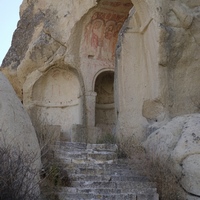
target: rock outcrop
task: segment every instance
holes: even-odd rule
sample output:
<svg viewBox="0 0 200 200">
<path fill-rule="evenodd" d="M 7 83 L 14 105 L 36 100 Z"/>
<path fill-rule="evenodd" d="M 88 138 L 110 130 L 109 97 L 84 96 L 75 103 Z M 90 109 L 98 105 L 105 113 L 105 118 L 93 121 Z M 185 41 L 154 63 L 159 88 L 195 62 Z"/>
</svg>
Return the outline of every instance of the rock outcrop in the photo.
<svg viewBox="0 0 200 200">
<path fill-rule="evenodd" d="M 36 160 L 35 163 L 38 169 L 40 166 L 40 149 L 37 137 L 34 128 L 28 115 L 20 101 L 17 97 L 16 94 L 13 89 L 9 82 L 6 78 L 1 72 L 0 74 L 0 94 L 1 92 L 0 99 L 0 142 L 1 146 L 6 145 L 4 146 L 10 145 L 11 146 L 18 147 L 23 151 L 25 151 L 25 153 L 33 153 L 38 155 Z"/>
<path fill-rule="evenodd" d="M 200 160 L 199 162 L 200 154 L 200 114 L 194 114 L 192 115 L 186 115 L 174 118 L 168 123 L 164 126 L 156 130 L 151 134 L 144 143 L 144 146 L 149 154 L 155 161 L 159 160 L 162 164 L 163 162 L 165 167 L 170 169 L 177 178 L 182 189 L 188 195 L 187 199 L 200 200 Z"/>
<path fill-rule="evenodd" d="M 122 2 L 102 0 L 103 1 L 68 1 L 60 0 L 55 2 L 46 0 L 38 1 L 23 1 L 20 12 L 21 18 L 13 37 L 13 42 L 2 64 L 2 71 L 9 79 L 18 95 L 29 113 L 34 125 L 38 129 L 37 132 L 41 132 L 41 127 L 49 125 L 60 125 L 63 138 L 70 141 L 72 127 L 77 126 L 87 130 L 85 132 L 89 135 L 98 133 L 100 128 L 105 132 L 112 132 L 115 123 L 114 104 L 114 67 L 115 49 L 120 29 L 128 16 L 129 12 L 133 5 L 130 0 L 126 0 Z"/>
<path fill-rule="evenodd" d="M 14 160 L 12 166 L 10 166 L 10 171 L 11 169 L 15 170 L 19 173 L 26 173 L 20 175 L 27 175 L 26 179 L 29 180 L 29 177 L 32 177 L 31 182 L 33 185 L 32 191 L 38 192 L 38 188 L 36 187 L 38 183 L 39 179 L 39 172 L 41 165 L 41 160 L 40 149 L 37 137 L 34 128 L 28 115 L 13 89 L 11 85 L 5 76 L 0 72 L 0 144 L 1 150 L 3 149 L 13 160 L 12 155 L 19 156 L 24 160 L 26 166 L 21 166 L 23 160 L 17 160 L 19 166 L 16 166 L 17 163 Z M 20 167 L 26 168 L 24 167 L 28 166 L 27 170 L 34 170 L 36 174 L 33 174 L 33 177 L 28 175 L 28 171 L 24 172 Z M 22 180 L 17 179 L 20 177 L 15 177 L 18 181 L 22 181 L 19 184 L 26 180 L 24 176 Z M 15 171 L 8 173 L 13 174 L 17 176 Z M 13 166 L 17 167 L 12 169 Z M 18 172 L 17 170 L 22 170 Z"/>
<path fill-rule="evenodd" d="M 55 1 L 45 0 L 24 0 L 21 6 L 20 14 L 21 18 L 13 37 L 12 45 L 2 63 L 2 72 L 7 76 L 28 112 L 34 126 L 39 133 L 48 135 L 52 126 L 59 127 L 61 131 L 61 139 L 69 141 L 84 138 L 85 142 L 98 138 L 97 136 L 109 133 L 115 133 L 120 141 L 124 138 L 133 138 L 134 144 L 140 144 L 150 135 L 145 145 L 150 152 L 155 153 L 164 160 L 170 159 L 173 164 L 169 167 L 178 176 L 180 184 L 192 199 L 198 198 L 199 178 L 198 172 L 199 167 L 198 156 L 199 150 L 198 115 L 182 116 L 187 114 L 198 113 L 200 109 L 200 70 L 199 66 L 200 58 L 199 54 L 200 48 L 200 0 L 125 0 L 121 1 L 115 0 L 99 0 L 83 1 L 59 0 Z M 159 127 L 158 134 L 151 132 Z M 41 130 L 46 127 L 45 133 Z M 159 128 L 168 122 L 166 126 Z M 195 180 L 192 184 L 191 180 Z"/>
<path fill-rule="evenodd" d="M 199 112 L 199 103 L 200 95 L 199 91 L 200 83 L 199 56 L 197 52 L 199 52 L 199 27 L 199 17 L 200 1 L 174 0 L 167 1 L 157 0 L 150 1 L 144 0 L 141 1 L 133 0 L 135 11 L 130 13 L 128 21 L 121 31 L 118 44 L 116 66 L 116 81 L 115 95 L 116 109 L 118 114 L 117 119 L 117 131 L 118 135 L 125 134 L 134 136 L 140 141 L 146 138 L 146 127 L 150 124 L 167 120 L 172 117 Z"/>
</svg>

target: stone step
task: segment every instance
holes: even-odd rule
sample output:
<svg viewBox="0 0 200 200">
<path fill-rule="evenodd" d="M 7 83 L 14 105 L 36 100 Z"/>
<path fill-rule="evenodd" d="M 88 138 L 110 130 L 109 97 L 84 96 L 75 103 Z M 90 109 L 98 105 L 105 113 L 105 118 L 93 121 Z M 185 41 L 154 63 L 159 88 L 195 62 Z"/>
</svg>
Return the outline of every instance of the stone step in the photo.
<svg viewBox="0 0 200 200">
<path fill-rule="evenodd" d="M 116 194 L 118 193 L 110 194 L 100 194 L 82 193 L 83 194 L 70 193 L 60 192 L 59 195 L 59 199 L 62 200 L 100 200 L 98 199 L 103 200 L 158 200 L 158 195 L 156 194 L 142 194 L 126 193 Z"/>
<path fill-rule="evenodd" d="M 54 154 L 61 160 L 63 169 L 67 172 L 71 181 L 71 187 L 61 187 L 58 192 L 59 200 L 81 200 L 88 199 L 93 200 L 97 199 L 122 200 L 124 199 L 129 200 L 158 200 L 158 196 L 156 188 L 154 183 L 150 182 L 147 177 L 143 176 L 143 168 L 138 169 L 137 162 L 135 167 L 132 162 L 131 168 L 129 164 L 129 160 L 117 159 L 117 145 L 113 144 L 92 144 L 69 142 L 57 142 L 54 147 Z"/>
<path fill-rule="evenodd" d="M 117 159 L 117 154 L 114 152 L 100 151 L 102 152 L 94 151 L 89 153 L 88 154 L 88 158 L 91 159 L 96 160 L 100 160 L 104 161 L 113 160 Z"/>
<path fill-rule="evenodd" d="M 148 178 L 147 178 L 143 176 L 130 176 L 114 175 L 93 175 L 77 174 L 70 174 L 69 177 L 71 180 L 72 181 L 148 181 Z"/>
<path fill-rule="evenodd" d="M 64 191 L 68 194 L 73 194 L 71 193 L 78 194 L 88 193 L 93 194 L 119 194 L 126 193 L 143 194 L 153 194 L 157 192 L 158 191 L 154 188 L 148 188 L 142 187 L 140 188 L 64 188 Z"/>
<path fill-rule="evenodd" d="M 88 152 L 90 153 L 83 151 L 85 152 L 65 152 L 57 150 L 56 149 L 54 155 L 58 158 L 62 160 L 65 164 L 75 163 L 76 164 L 81 163 L 79 164 L 84 163 L 82 164 L 91 163 L 97 164 L 104 163 L 113 163 L 113 161 L 117 159 L 117 154 L 113 152 L 104 152 L 106 151 L 98 152 Z"/>
<path fill-rule="evenodd" d="M 86 150 L 87 148 L 87 144 L 85 143 L 69 142 L 63 141 L 57 141 L 55 144 L 56 147 L 61 149 L 65 151 L 79 151 Z"/>
<path fill-rule="evenodd" d="M 59 155 L 61 156 L 57 157 L 58 158 L 63 161 L 61 162 L 65 165 L 73 165 L 78 164 L 76 165 L 83 164 L 87 165 L 92 164 L 111 164 L 115 161 L 113 160 L 95 160 L 90 158 L 86 159 L 82 158 L 76 159 L 67 158 L 64 156 Z"/>
<path fill-rule="evenodd" d="M 132 175 L 130 176 L 136 175 L 134 176 L 139 175 L 139 173 L 135 171 L 128 169 L 115 169 L 111 170 L 113 169 L 99 168 L 77 168 L 79 167 L 69 168 L 65 167 L 65 170 L 70 174 L 77 174 L 94 175 L 128 175 L 126 176 Z"/>
<path fill-rule="evenodd" d="M 100 164 L 102 163 L 98 164 L 93 163 L 81 164 L 72 164 L 74 163 L 66 165 L 69 168 L 75 168 L 73 167 L 81 168 L 85 168 L 100 169 L 106 169 L 110 170 L 113 169 L 113 170 L 117 169 L 115 170 L 119 169 L 119 170 L 123 169 L 127 169 L 132 170 L 132 166 L 131 168 L 127 163 L 119 163 L 115 162 L 118 160 L 115 160 L 112 164 L 106 163 Z"/>
<path fill-rule="evenodd" d="M 87 144 L 87 151 L 105 151 L 116 152 L 118 149 L 117 145 L 115 144 Z"/>
<path fill-rule="evenodd" d="M 155 184 L 155 183 L 147 181 L 114 181 L 116 182 L 111 181 L 107 182 L 108 181 L 76 181 L 72 182 L 72 187 L 74 187 L 81 188 L 79 187 L 86 188 L 110 188 L 127 189 L 133 189 L 133 188 L 138 190 L 141 189 L 148 188 L 154 189 L 156 185 Z"/>
<path fill-rule="evenodd" d="M 73 151 L 71 152 L 76 151 L 83 151 L 85 150 L 89 152 L 92 151 L 103 151 L 116 152 L 118 148 L 116 144 L 91 144 L 81 143 L 71 142 L 61 141 L 57 141 L 55 144 L 55 146 L 65 151 L 70 151 L 68 152 Z"/>
<path fill-rule="evenodd" d="M 81 194 L 67 194 L 64 192 L 60 192 L 59 195 L 59 199 L 62 200 L 145 200 L 147 199 L 136 199 L 136 194 L 110 194 L 112 195 L 107 194 L 101 195 L 103 194 L 87 194 L 89 193 Z M 149 198 L 148 200 L 155 200 Z"/>
<path fill-rule="evenodd" d="M 127 164 L 119 164 L 115 163 L 116 160 L 112 161 L 114 162 L 108 163 L 95 163 L 91 162 L 85 163 L 78 163 L 80 164 L 74 163 L 69 163 L 65 165 L 65 169 L 70 171 L 71 172 L 75 171 L 80 170 L 81 173 L 81 170 L 84 175 L 85 173 L 86 175 L 87 171 L 93 173 L 97 172 L 98 173 L 104 172 L 107 174 L 121 174 L 119 173 L 125 174 L 131 172 L 129 173 L 136 174 L 145 174 L 146 170 L 143 168 L 142 168 L 137 169 L 139 167 L 128 167 L 130 166 Z M 134 170 L 134 168 L 135 168 L 138 170 Z"/>
</svg>

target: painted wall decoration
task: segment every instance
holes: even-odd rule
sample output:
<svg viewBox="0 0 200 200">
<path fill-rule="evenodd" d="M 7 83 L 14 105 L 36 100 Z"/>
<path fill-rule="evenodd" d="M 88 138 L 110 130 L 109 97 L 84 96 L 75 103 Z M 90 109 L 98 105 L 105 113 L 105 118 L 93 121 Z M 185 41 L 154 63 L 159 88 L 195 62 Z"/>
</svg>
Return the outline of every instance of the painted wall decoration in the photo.
<svg viewBox="0 0 200 200">
<path fill-rule="evenodd" d="M 115 12 L 111 10 L 105 9 L 98 9 L 100 10 L 95 10 L 92 14 L 89 22 L 85 26 L 81 52 L 85 57 L 91 58 L 99 60 L 106 60 L 113 61 L 115 54 L 115 49 L 118 38 L 118 34 L 123 24 L 127 17 L 127 11 L 126 13 L 120 12 Z M 115 7 L 121 6 L 120 8 L 124 9 L 123 8 L 122 6 L 126 6 L 126 9 L 132 7 L 132 4 L 123 3 L 119 2 L 102 2 L 102 6 L 111 6 L 114 11 Z"/>
</svg>

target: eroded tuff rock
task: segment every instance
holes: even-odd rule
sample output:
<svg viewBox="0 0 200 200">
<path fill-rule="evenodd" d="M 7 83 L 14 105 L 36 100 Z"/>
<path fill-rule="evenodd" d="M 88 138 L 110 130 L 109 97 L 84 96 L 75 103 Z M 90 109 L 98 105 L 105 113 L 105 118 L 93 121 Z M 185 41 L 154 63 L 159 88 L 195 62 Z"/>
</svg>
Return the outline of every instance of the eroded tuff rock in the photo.
<svg viewBox="0 0 200 200">
<path fill-rule="evenodd" d="M 105 132 L 112 132 L 115 123 L 114 104 L 114 69 L 115 49 L 119 32 L 133 5 L 130 0 L 126 0 L 122 2 L 105 0 L 99 1 L 67 1 L 63 0 L 55 1 L 23 1 L 20 12 L 21 18 L 19 22 L 13 38 L 13 43 L 2 64 L 2 71 L 9 79 L 18 95 L 27 109 L 36 128 L 45 125 L 60 125 L 62 134 L 69 141 L 73 125 L 80 125 L 87 128 L 87 132 L 97 133 L 101 129 Z M 19 46 L 18 41 L 22 41 Z"/>
<path fill-rule="evenodd" d="M 16 31 L 14 32 L 12 45 L 3 61 L 2 66 L 4 72 L 9 79 L 17 93 L 17 94 L 22 100 L 22 91 L 23 85 L 28 75 L 32 72 L 39 69 L 46 70 L 49 66 L 53 66 L 59 60 L 63 60 L 64 58 L 63 54 L 70 49 L 72 44 L 68 44 L 75 25 L 90 8 L 96 5 L 96 1 L 95 0 L 84 2 L 79 0 L 75 2 L 58 1 L 54 2 L 45 0 L 38 2 L 34 0 L 28 1 L 24 0 L 21 6 L 20 13 L 20 19 Z M 68 56 L 73 60 L 73 55 Z M 66 64 L 71 63 L 68 59 Z M 78 62 L 76 58 L 74 62 Z"/>
<path fill-rule="evenodd" d="M 20 156 L 24 161 L 25 166 L 21 166 L 22 160 L 17 159 L 18 165 L 14 169 L 14 164 L 17 165 L 16 161 L 13 161 L 12 165 L 9 170 L 13 170 L 12 172 L 8 172 L 15 176 L 16 181 L 20 181 L 23 185 L 25 180 L 31 181 L 32 187 L 30 185 L 31 191 L 27 191 L 26 195 L 28 192 L 39 194 L 39 188 L 38 184 L 39 180 L 39 171 L 41 167 L 41 160 L 40 149 L 37 137 L 34 128 L 28 115 L 20 101 L 6 77 L 0 72 L 0 145 L 3 150 L 8 150 L 4 152 L 11 156 Z M 18 177 L 17 173 L 21 172 L 21 176 L 27 175 L 22 180 Z M 27 172 L 24 171 L 27 166 Z M 20 189 L 23 186 L 19 186 Z M 12 189 L 17 189 L 16 187 Z M 4 163 L 0 163 L 3 165 Z M 30 173 L 34 172 L 34 174 Z M 11 152 L 11 154 L 8 153 Z"/>
<path fill-rule="evenodd" d="M 200 164 L 199 160 L 200 154 L 200 114 L 195 114 L 191 115 L 186 115 L 174 118 L 168 123 L 164 126 L 153 132 L 147 139 L 144 143 L 144 146 L 149 153 L 155 160 L 159 160 L 163 163 L 165 163 L 165 166 L 169 168 L 178 179 L 180 184 L 183 189 L 183 192 L 186 192 L 188 196 L 188 199 L 200 199 Z"/>
<path fill-rule="evenodd" d="M 35 131 L 33 127 L 30 119 L 27 113 L 24 109 L 23 106 L 17 96 L 9 82 L 1 72 L 0 74 L 0 94 L 1 92 L 0 99 L 0 145 L 5 147 L 9 146 L 19 148 L 26 153 L 30 154 L 35 154 L 35 161 L 33 161 L 33 165 L 35 162 L 35 167 L 40 168 L 40 149 L 37 137 Z"/>
<path fill-rule="evenodd" d="M 79 119 L 75 118 L 74 123 L 93 127 L 95 123 L 104 130 L 109 131 L 115 129 L 118 135 L 123 133 L 134 136 L 139 142 L 145 139 L 147 126 L 155 121 L 164 121 L 171 117 L 192 113 L 199 111 L 200 92 L 198 90 L 200 83 L 199 78 L 200 74 L 199 65 L 199 18 L 200 2 L 196 0 L 191 2 L 186 0 L 172 0 L 168 1 L 160 0 L 127 0 L 122 3 L 116 0 L 86 1 L 68 1 L 60 0 L 55 2 L 46 0 L 40 1 L 32 1 L 23 0 L 20 13 L 21 18 L 14 34 L 12 45 L 2 64 L 3 72 L 9 79 L 21 100 L 23 99 L 25 107 L 31 109 L 36 104 L 47 108 L 50 101 L 50 107 L 61 107 L 75 105 L 79 100 Z M 47 102 L 33 102 L 34 86 L 39 80 L 51 75 L 56 71 L 62 75 L 63 70 L 72 75 L 78 82 L 77 89 L 79 98 L 70 97 L 73 103 L 63 102 L 56 99 L 54 105 L 45 95 L 41 98 Z M 95 86 L 98 76 L 108 71 L 116 71 L 112 78 L 115 83 L 114 90 L 110 85 L 106 90 L 102 84 L 107 99 L 109 95 L 115 95 L 115 101 L 108 104 L 106 98 L 100 106 L 97 101 L 100 86 Z M 63 123 L 47 117 L 47 121 L 54 121 L 55 126 L 61 124 L 63 132 L 70 132 Z M 51 93 L 44 86 L 43 94 Z M 72 85 L 68 76 L 65 84 Z M 106 129 L 105 121 L 109 121 L 110 127 Z M 102 104 L 106 104 L 107 112 L 102 109 Z M 160 110 L 156 110 L 151 105 L 155 105 Z M 55 80 L 53 85 L 58 84 Z M 94 113 L 97 107 L 98 112 Z"/>
<path fill-rule="evenodd" d="M 147 1 L 133 1 L 134 5 L 134 12 L 130 14 L 126 25 L 119 36 L 119 40 L 116 64 L 116 80 L 115 95 L 116 109 L 118 113 L 117 124 L 117 131 L 119 135 L 123 133 L 128 135 L 132 135 L 141 140 L 145 138 L 146 131 L 145 127 L 154 122 L 167 120 L 172 117 L 178 116 L 191 113 L 199 112 L 199 101 L 200 97 L 199 89 L 200 85 L 199 54 L 199 34 L 198 27 L 200 27 L 199 20 L 200 1 L 174 0 L 165 1 L 159 0 Z"/>
<path fill-rule="evenodd" d="M 181 179 L 180 184 L 188 193 L 199 195 L 197 191 L 199 183 L 199 176 L 195 174 L 199 166 L 197 161 L 198 157 L 195 148 L 199 151 L 198 146 L 198 131 L 191 133 L 192 127 L 199 127 L 191 121 L 198 121 L 198 116 L 185 116 L 169 120 L 173 117 L 199 112 L 200 106 L 200 70 L 199 66 L 200 58 L 199 54 L 200 0 L 124 0 L 123 2 L 115 0 L 86 1 L 80 0 L 74 1 L 68 0 L 48 1 L 24 0 L 20 12 L 21 17 L 14 35 L 12 45 L 2 64 L 2 71 L 9 79 L 18 95 L 23 102 L 36 128 L 57 125 L 61 127 L 61 133 L 66 141 L 76 137 L 76 133 L 94 136 L 98 132 L 101 136 L 101 130 L 105 133 L 114 131 L 119 138 L 125 136 L 133 138 L 137 143 L 145 140 L 147 135 L 153 130 L 158 128 L 168 121 L 167 130 L 160 128 L 157 136 L 154 132 L 147 140 L 150 147 L 155 147 L 155 152 L 148 148 L 153 153 L 157 152 L 164 159 L 172 158 L 172 169 Z M 188 185 L 192 176 L 196 176 L 195 182 Z M 153 126 L 147 134 L 147 128 L 156 122 L 157 126 Z M 184 121 L 189 127 L 184 126 Z M 188 198 L 193 199 L 192 195 Z"/>
</svg>

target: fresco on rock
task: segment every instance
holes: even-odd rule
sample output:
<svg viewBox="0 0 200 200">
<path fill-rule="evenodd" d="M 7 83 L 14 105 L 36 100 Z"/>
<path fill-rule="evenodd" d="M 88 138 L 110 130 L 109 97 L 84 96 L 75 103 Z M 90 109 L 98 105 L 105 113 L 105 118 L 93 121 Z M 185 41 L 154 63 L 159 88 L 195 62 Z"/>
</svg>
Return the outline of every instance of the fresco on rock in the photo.
<svg viewBox="0 0 200 200">
<path fill-rule="evenodd" d="M 84 56 L 86 57 L 95 59 L 100 60 L 107 60 L 111 61 L 114 60 L 115 53 L 115 49 L 118 38 L 118 34 L 124 22 L 127 18 L 127 8 L 129 11 L 133 4 L 129 3 L 113 2 L 102 2 L 101 4 L 102 8 L 100 9 L 96 9 L 91 15 L 91 17 L 89 21 L 85 26 L 83 39 L 81 51 Z M 120 9 L 124 12 L 116 12 L 116 6 L 120 11 Z"/>
</svg>

